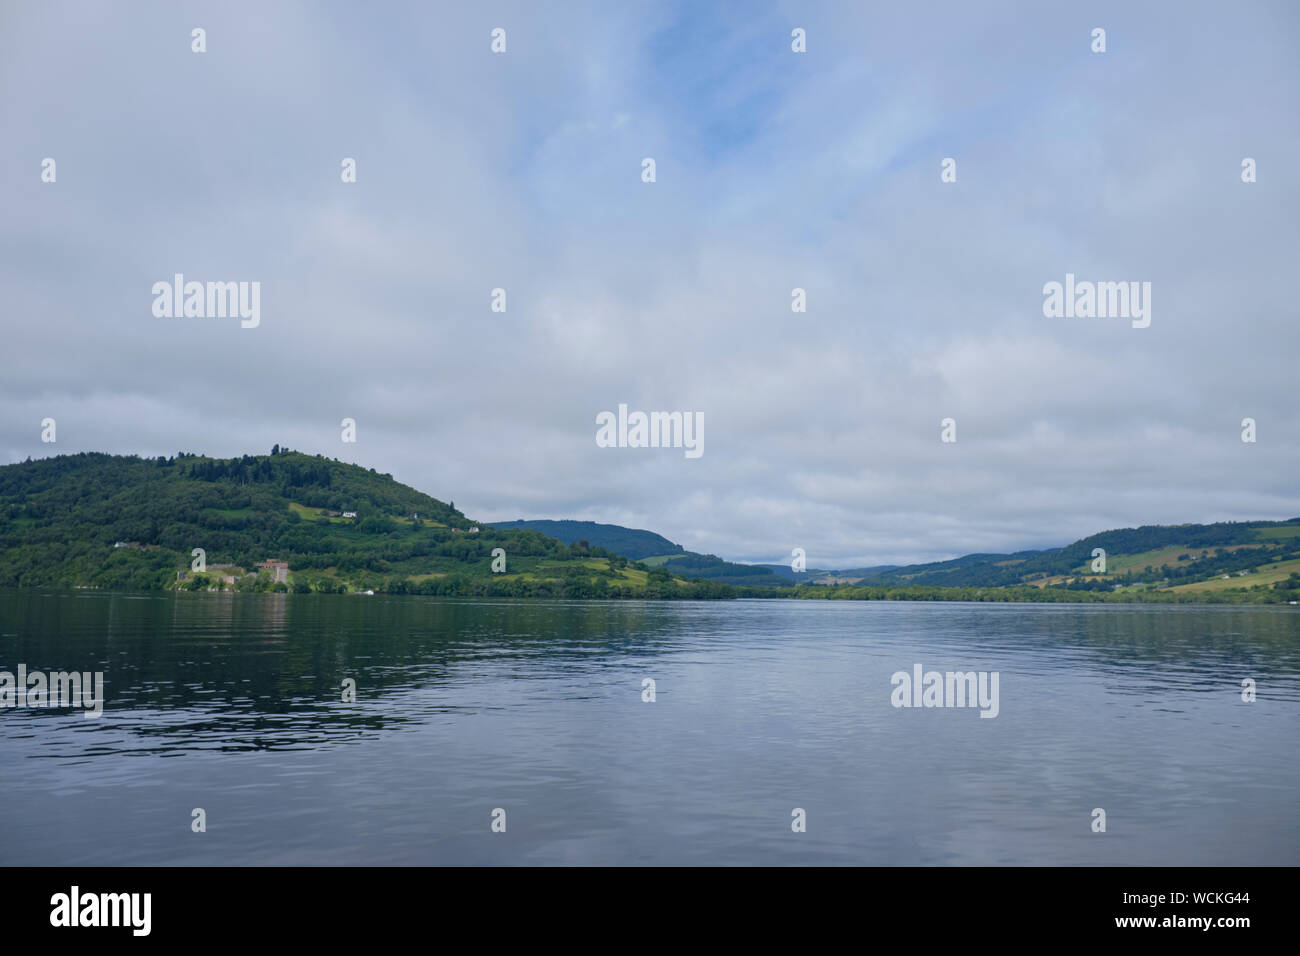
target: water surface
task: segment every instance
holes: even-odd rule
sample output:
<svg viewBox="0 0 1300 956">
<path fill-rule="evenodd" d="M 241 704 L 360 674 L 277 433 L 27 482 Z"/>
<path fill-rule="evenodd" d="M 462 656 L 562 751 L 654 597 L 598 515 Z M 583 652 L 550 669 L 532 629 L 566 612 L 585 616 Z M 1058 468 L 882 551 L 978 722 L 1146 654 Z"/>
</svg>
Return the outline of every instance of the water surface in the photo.
<svg viewBox="0 0 1300 956">
<path fill-rule="evenodd" d="M 0 764 L 8 785 L 0 807 L 0 862 L 8 864 L 1299 864 L 1300 616 L 1295 608 L 741 601 L 696 603 L 484 601 L 413 597 L 0 591 L 0 669 L 104 671 L 108 704 L 98 721 L 69 710 L 0 709 Z M 998 671 L 999 716 L 984 720 L 975 709 L 899 709 L 891 706 L 891 675 L 919 663 L 927 670 Z M 207 833 L 191 833 L 191 810 L 206 810 Z M 1107 833 L 1091 832 L 1092 809 L 1106 809 Z M 1242 702 L 1241 680 L 1257 680 L 1258 701 Z M 807 833 L 790 830 L 795 807 L 806 810 Z M 491 832 L 493 809 L 506 810 L 506 833 Z M 356 702 L 340 699 L 346 678 L 356 680 Z M 644 678 L 655 680 L 656 701 L 642 702 Z"/>
</svg>

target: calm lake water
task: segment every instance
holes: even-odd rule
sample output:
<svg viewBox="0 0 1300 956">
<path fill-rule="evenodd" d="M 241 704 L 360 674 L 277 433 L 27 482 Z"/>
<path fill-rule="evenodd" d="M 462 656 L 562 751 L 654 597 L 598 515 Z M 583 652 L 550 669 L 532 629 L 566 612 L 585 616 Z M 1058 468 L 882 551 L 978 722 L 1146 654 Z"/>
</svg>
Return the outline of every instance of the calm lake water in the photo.
<svg viewBox="0 0 1300 956">
<path fill-rule="evenodd" d="M 98 721 L 71 710 L 0 709 L 0 762 L 7 785 L 0 806 L 0 864 L 1299 864 L 1300 609 L 754 601 L 703 603 L 486 601 L 374 596 L 59 593 L 2 591 L 0 595 L 0 669 L 104 671 L 107 705 Z M 988 720 L 971 708 L 894 708 L 890 675 L 918 664 L 926 670 L 999 672 L 999 714 Z M 191 833 L 191 810 L 206 810 L 207 832 Z M 1242 678 L 1256 679 L 1258 700 L 1242 702 Z M 1106 833 L 1092 833 L 1092 809 L 1106 809 Z M 807 832 L 792 832 L 792 809 L 806 810 Z M 506 833 L 491 832 L 493 809 L 506 811 Z M 344 679 L 356 680 L 356 702 L 340 700 Z M 655 702 L 642 702 L 644 678 L 655 680 Z"/>
</svg>

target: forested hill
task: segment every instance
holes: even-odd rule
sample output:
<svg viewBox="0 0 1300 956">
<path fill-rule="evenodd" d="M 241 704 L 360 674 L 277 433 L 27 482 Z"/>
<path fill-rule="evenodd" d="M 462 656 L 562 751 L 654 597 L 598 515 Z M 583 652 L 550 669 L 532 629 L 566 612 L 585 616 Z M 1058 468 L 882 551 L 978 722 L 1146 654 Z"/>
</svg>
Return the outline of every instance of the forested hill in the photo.
<svg viewBox="0 0 1300 956">
<path fill-rule="evenodd" d="M 1300 599 L 1300 520 L 1227 522 L 1211 524 L 1156 525 L 1104 531 L 1059 548 L 1008 553 L 972 554 L 950 560 L 906 566 L 882 566 L 842 570 L 807 569 L 797 573 L 788 565 L 738 565 L 717 557 L 685 551 L 653 532 L 578 521 L 513 521 L 503 526 L 541 528 L 567 541 L 584 541 L 635 557 L 644 565 L 660 567 L 683 577 L 732 585 L 744 593 L 766 596 L 981 600 L 1221 600 L 1273 603 Z"/>
<path fill-rule="evenodd" d="M 583 543 L 600 547 L 652 567 L 663 568 L 675 576 L 748 588 L 787 588 L 796 583 L 796 578 L 778 573 L 771 566 L 733 563 L 714 555 L 692 552 L 656 533 L 650 531 L 588 521 L 564 520 L 519 520 L 493 523 L 497 529 L 523 528 L 533 530 L 556 538 L 567 543 Z M 806 579 L 811 582 L 813 574 Z"/>
<path fill-rule="evenodd" d="M 0 586 L 63 586 L 145 589 L 172 587 L 312 591 L 374 590 L 401 593 L 590 597 L 729 597 L 729 589 L 710 582 L 688 582 L 663 570 L 642 568 L 599 547 L 571 546 L 530 530 L 499 531 L 472 521 L 453 506 L 395 481 L 391 475 L 326 458 L 277 448 L 271 454 L 220 460 L 189 454 L 153 459 L 86 452 L 0 467 Z M 276 582 L 277 571 L 257 565 L 271 562 L 287 564 L 287 580 Z M 194 549 L 202 549 L 207 571 L 197 574 L 192 567 Z"/>
<path fill-rule="evenodd" d="M 1154 525 L 1100 532 L 1060 548 L 1004 554 L 974 554 L 947 561 L 901 567 L 873 574 L 870 583 L 878 585 L 948 587 L 1008 587 L 1027 585 L 1106 591 L 1124 588 L 1217 590 L 1235 588 L 1274 583 L 1300 569 L 1300 518 L 1283 521 L 1224 522 L 1212 524 Z"/>
<path fill-rule="evenodd" d="M 579 522 L 537 522 L 570 539 L 568 544 L 528 527 L 495 527 L 476 523 L 453 506 L 367 468 L 276 448 L 270 454 L 221 460 L 189 454 L 154 459 L 86 453 L 0 466 L 0 586 L 92 587 L 137 590 L 168 588 L 317 592 L 365 591 L 444 595 L 591 598 L 668 598 L 765 597 L 944 600 L 1300 602 L 1300 519 L 1134 528 L 1102 532 L 1062 548 L 1006 554 L 978 554 L 931 564 L 852 571 L 776 574 L 771 567 L 734 564 L 712 555 L 693 554 L 650 532 Z M 632 560 L 618 546 L 641 556 L 646 548 L 660 552 Z M 195 549 L 202 550 L 203 570 L 193 567 Z"/>
<path fill-rule="evenodd" d="M 685 554 L 683 547 L 654 532 L 589 521 L 565 520 L 522 520 L 493 522 L 493 527 L 504 530 L 528 529 L 555 538 L 567 544 L 584 541 L 635 561 L 655 556 Z"/>
</svg>

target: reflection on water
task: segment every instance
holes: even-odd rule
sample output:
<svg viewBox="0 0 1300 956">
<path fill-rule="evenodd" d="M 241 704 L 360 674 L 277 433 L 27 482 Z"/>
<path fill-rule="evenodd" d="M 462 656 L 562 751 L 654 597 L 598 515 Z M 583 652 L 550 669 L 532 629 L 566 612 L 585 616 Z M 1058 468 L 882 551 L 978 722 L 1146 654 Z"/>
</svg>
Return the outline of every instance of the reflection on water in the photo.
<svg viewBox="0 0 1300 956">
<path fill-rule="evenodd" d="M 1300 722 L 1300 617 L 1294 608 L 1046 606 L 764 601 L 701 603 L 483 601 L 374 596 L 54 593 L 0 591 L 0 669 L 104 671 L 107 703 L 99 721 L 69 710 L 0 710 L 0 762 L 25 784 L 0 804 L 0 861 L 15 863 L 913 863 L 1222 864 L 1300 862 L 1300 840 L 1291 821 L 1300 774 L 1293 759 Z M 890 675 L 919 663 L 927 669 L 1000 672 L 1000 715 L 985 721 L 973 710 L 891 708 Z M 207 810 L 209 832 L 190 833 L 190 809 Z M 1090 833 L 1090 811 L 1107 808 L 1108 833 Z M 490 811 L 507 808 L 507 834 L 490 833 Z M 808 833 L 790 832 L 793 807 L 807 809 Z M 1257 680 L 1257 702 L 1241 701 L 1241 679 Z M 644 677 L 656 680 L 656 702 L 641 701 Z M 356 681 L 356 702 L 341 700 L 347 678 Z"/>
</svg>

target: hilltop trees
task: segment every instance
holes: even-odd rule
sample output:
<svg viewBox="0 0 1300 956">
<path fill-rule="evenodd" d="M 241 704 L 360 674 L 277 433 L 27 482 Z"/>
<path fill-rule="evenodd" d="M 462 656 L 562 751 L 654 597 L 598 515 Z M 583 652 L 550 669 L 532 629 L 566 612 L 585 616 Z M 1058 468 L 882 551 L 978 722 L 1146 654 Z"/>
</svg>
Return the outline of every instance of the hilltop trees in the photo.
<svg viewBox="0 0 1300 956">
<path fill-rule="evenodd" d="M 279 454 L 220 460 L 183 452 L 170 461 L 92 454 L 62 456 L 0 469 L 0 586 L 86 586 L 139 590 L 176 587 L 178 570 L 187 573 L 181 588 L 215 588 L 226 574 L 211 571 L 212 564 L 234 564 L 237 589 L 335 592 L 358 587 L 401 592 L 478 595 L 645 597 L 647 591 L 624 572 L 628 562 L 597 547 L 569 547 L 536 531 L 498 531 L 486 525 L 476 534 L 463 533 L 469 521 L 447 504 L 370 470 L 277 447 Z M 239 576 L 271 558 L 288 562 L 290 583 L 273 582 L 267 574 Z M 510 555 L 510 574 L 492 574 L 491 554 L 499 546 Z M 204 548 L 211 574 L 191 574 L 191 549 Z M 364 515 L 358 520 L 344 520 L 319 513 L 349 510 Z M 665 590 L 665 597 L 699 596 L 704 590 Z M 132 547 L 114 548 L 116 542 L 132 542 Z"/>
</svg>

